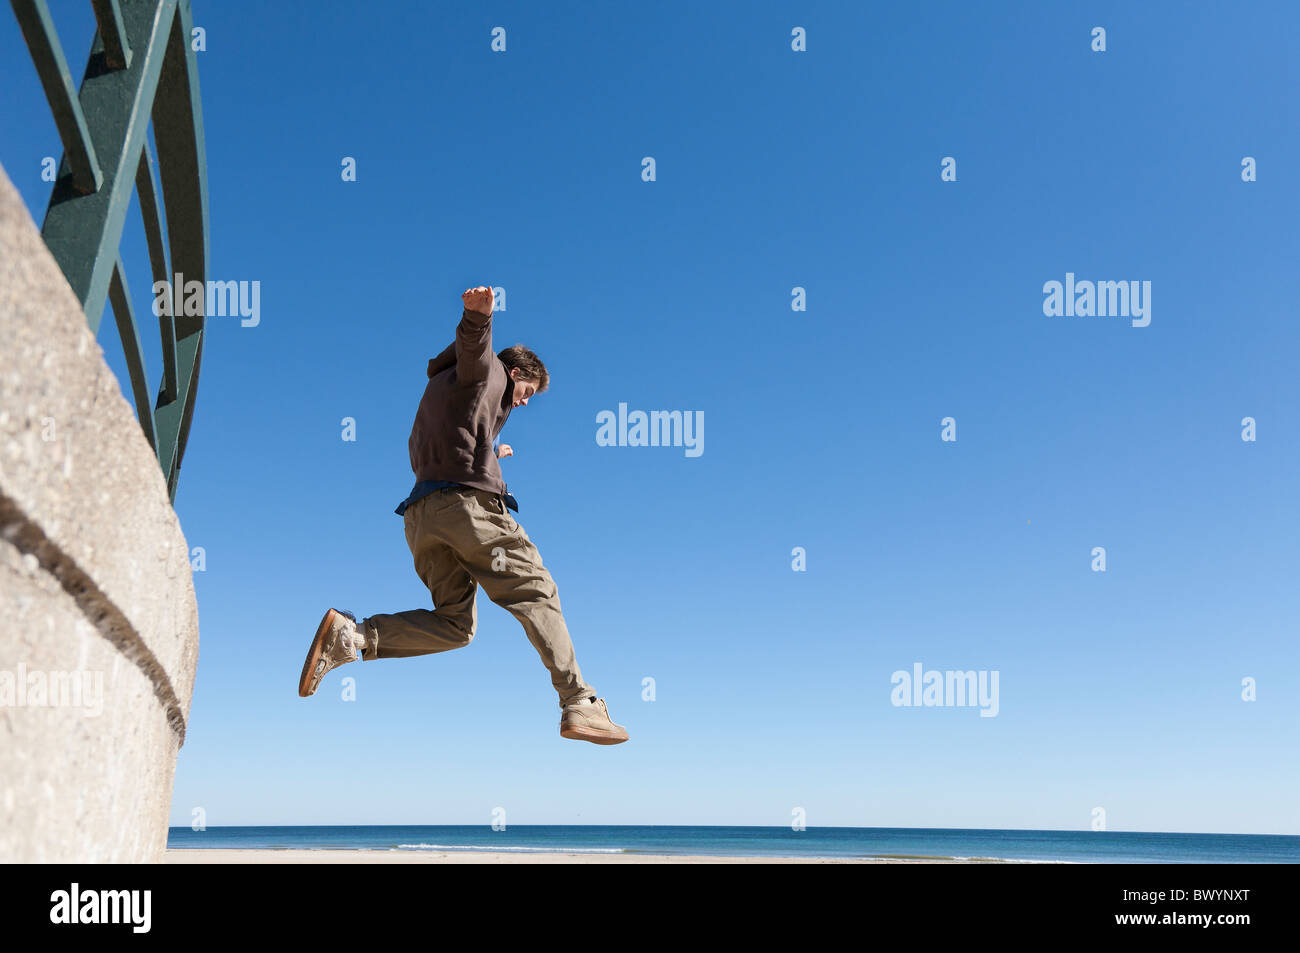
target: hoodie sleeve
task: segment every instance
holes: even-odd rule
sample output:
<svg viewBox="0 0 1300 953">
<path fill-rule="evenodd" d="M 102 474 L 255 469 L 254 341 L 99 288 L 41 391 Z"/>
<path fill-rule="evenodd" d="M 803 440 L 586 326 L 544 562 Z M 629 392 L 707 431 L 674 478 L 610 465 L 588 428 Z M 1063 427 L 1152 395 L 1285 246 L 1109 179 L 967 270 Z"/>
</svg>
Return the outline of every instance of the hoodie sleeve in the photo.
<svg viewBox="0 0 1300 953">
<path fill-rule="evenodd" d="M 443 371 L 456 365 L 456 345 L 453 341 L 436 357 L 429 360 L 427 371 L 427 376 L 431 379 Z"/>
<path fill-rule="evenodd" d="M 466 309 L 457 328 L 455 345 L 456 351 L 457 380 L 459 384 L 477 383 L 487 379 L 492 357 L 491 315 Z"/>
</svg>

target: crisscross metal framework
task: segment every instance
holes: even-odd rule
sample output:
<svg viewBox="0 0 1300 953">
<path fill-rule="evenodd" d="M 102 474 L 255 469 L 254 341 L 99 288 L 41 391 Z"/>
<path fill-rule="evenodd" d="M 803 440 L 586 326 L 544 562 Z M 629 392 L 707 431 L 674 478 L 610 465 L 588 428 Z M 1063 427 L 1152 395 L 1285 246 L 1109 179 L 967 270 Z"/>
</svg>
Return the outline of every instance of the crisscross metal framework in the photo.
<svg viewBox="0 0 1300 953">
<path fill-rule="evenodd" d="M 43 238 L 81 303 L 92 334 L 97 335 L 106 300 L 111 302 L 125 355 L 137 417 L 159 461 L 173 502 L 195 404 L 206 316 L 183 315 L 178 307 L 159 316 L 163 369 L 156 399 L 151 403 L 138 324 L 133 309 L 119 249 L 132 191 L 138 194 L 153 279 L 171 286 L 173 274 L 206 285 L 208 278 L 208 204 L 204 137 L 196 57 L 191 45 L 193 22 L 190 0 L 90 0 L 98 26 L 79 92 L 75 88 L 45 0 L 10 0 L 63 141 L 64 154 L 42 228 Z M 157 159 L 152 157 L 147 129 L 152 118 Z M 160 193 L 166 222 L 166 243 L 159 203 Z"/>
</svg>

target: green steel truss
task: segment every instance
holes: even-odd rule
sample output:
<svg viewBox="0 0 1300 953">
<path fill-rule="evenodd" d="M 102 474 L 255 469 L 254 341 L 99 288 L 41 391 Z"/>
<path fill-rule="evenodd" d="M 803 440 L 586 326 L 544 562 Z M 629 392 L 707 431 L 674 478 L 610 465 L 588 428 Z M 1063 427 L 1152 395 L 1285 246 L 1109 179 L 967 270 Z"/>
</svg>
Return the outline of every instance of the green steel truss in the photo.
<svg viewBox="0 0 1300 953">
<path fill-rule="evenodd" d="M 173 503 L 195 403 L 203 343 L 205 316 L 159 316 L 163 369 L 157 396 L 151 407 L 142 346 L 119 251 L 131 194 L 138 193 L 153 280 L 171 283 L 174 274 L 206 284 L 208 277 L 208 207 L 204 137 L 196 58 L 190 42 L 193 25 L 190 0 L 91 0 L 98 27 L 80 89 L 76 91 L 45 0 L 10 0 L 62 137 L 64 155 L 42 228 L 43 238 L 81 303 L 92 333 L 97 335 L 106 301 L 111 302 L 124 351 L 136 410 L 143 431 L 157 455 Z M 157 160 L 152 159 L 147 133 L 152 118 Z M 167 227 L 165 244 L 158 200 L 160 193 Z"/>
</svg>

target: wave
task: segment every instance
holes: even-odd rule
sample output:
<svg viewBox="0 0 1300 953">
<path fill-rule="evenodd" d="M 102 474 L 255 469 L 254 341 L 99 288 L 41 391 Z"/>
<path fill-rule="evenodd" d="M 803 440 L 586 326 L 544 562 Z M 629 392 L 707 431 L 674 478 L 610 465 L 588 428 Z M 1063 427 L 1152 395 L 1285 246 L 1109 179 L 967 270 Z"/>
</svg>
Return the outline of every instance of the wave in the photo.
<svg viewBox="0 0 1300 953">
<path fill-rule="evenodd" d="M 420 844 L 401 844 L 389 849 L 402 850 L 452 850 L 475 851 L 506 852 L 588 853 L 625 853 L 623 848 L 598 848 L 546 847 L 496 846 Z"/>
<path fill-rule="evenodd" d="M 943 855 L 874 853 L 862 855 L 868 859 L 881 860 L 953 861 L 954 862 L 1023 864 L 1075 864 L 1079 862 L 1070 860 L 1039 860 L 1024 858 L 1013 858 L 978 855 Z"/>
<path fill-rule="evenodd" d="M 1067 860 L 1040 860 L 1025 858 L 1015 858 L 980 856 L 963 856 L 959 855 L 951 858 L 942 858 L 966 862 L 985 862 L 1014 864 L 1018 863 L 1029 864 L 1077 864 L 1077 861 Z"/>
</svg>

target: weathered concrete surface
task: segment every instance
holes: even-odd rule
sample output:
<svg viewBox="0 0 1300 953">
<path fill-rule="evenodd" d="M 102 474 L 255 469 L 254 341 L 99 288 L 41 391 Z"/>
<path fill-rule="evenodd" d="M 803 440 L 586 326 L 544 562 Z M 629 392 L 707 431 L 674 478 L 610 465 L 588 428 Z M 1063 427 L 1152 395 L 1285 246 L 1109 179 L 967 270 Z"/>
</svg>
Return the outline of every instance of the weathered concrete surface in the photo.
<svg viewBox="0 0 1300 953">
<path fill-rule="evenodd" d="M 197 660 L 198 618 L 186 543 L 167 495 L 161 470 L 67 283 L 8 177 L 0 167 L 0 619 L 0 797 L 0 861 L 132 862 L 162 860 L 177 750 L 183 742 Z M 64 698 L 41 700 L 34 690 L 65 673 L 86 672 L 75 700 L 70 677 Z M 95 672 L 102 681 L 102 712 L 94 716 Z M 102 333 L 116 334 L 111 312 L 105 314 Z"/>
</svg>

